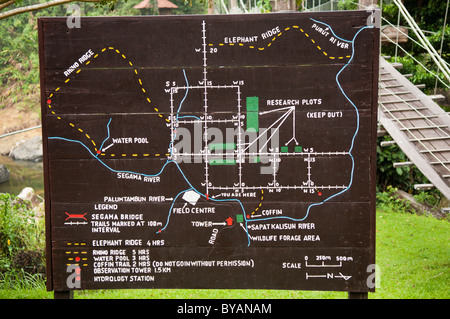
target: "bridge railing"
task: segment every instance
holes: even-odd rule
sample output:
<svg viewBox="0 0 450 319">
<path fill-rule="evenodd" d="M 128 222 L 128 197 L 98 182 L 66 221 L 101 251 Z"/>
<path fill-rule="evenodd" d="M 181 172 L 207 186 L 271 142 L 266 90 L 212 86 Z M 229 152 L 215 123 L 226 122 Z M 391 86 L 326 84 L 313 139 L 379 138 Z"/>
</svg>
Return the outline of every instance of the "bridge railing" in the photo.
<svg viewBox="0 0 450 319">
<path fill-rule="evenodd" d="M 442 58 L 442 49 L 444 40 L 445 28 L 443 31 L 439 53 L 431 44 L 425 34 L 427 31 L 421 30 L 400 0 L 389 0 L 389 3 L 395 4 L 398 9 L 398 14 L 397 25 L 393 24 L 382 16 L 382 21 L 386 26 L 390 26 L 396 33 L 395 39 L 384 35 L 384 40 L 390 42 L 395 45 L 395 55 L 394 60 L 396 63 L 399 50 L 409 57 L 435 78 L 435 95 L 438 82 L 440 82 L 445 88 L 450 89 L 450 63 L 446 61 Z M 302 3 L 302 11 L 326 11 L 348 9 L 350 5 L 352 9 L 364 9 L 365 7 L 355 1 L 333 0 L 304 0 Z M 402 47 L 399 43 L 399 37 L 404 37 L 413 42 L 426 51 L 434 63 L 432 68 L 427 68 L 424 64 Z M 444 26 L 446 25 L 450 1 L 447 1 L 447 7 L 444 19 Z M 417 40 L 411 37 L 405 29 L 412 31 L 416 35 Z M 400 21 L 405 21 L 407 25 L 400 25 Z M 379 7 L 382 8 L 384 1 L 380 1 Z M 438 75 L 442 73 L 444 80 Z M 368 9 L 373 7 L 366 7 Z"/>
</svg>

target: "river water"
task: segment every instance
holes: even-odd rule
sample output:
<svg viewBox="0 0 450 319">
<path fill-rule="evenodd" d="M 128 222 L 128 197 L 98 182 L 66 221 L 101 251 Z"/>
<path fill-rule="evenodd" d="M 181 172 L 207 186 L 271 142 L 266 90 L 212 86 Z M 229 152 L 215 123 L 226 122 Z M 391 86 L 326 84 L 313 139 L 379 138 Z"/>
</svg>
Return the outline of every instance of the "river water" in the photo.
<svg viewBox="0 0 450 319">
<path fill-rule="evenodd" d="M 8 193 L 17 195 L 26 187 L 30 187 L 34 189 L 35 193 L 44 198 L 43 162 L 15 161 L 8 157 L 0 156 L 0 164 L 4 164 L 9 170 L 10 176 L 8 181 L 0 184 L 0 193 Z"/>
</svg>

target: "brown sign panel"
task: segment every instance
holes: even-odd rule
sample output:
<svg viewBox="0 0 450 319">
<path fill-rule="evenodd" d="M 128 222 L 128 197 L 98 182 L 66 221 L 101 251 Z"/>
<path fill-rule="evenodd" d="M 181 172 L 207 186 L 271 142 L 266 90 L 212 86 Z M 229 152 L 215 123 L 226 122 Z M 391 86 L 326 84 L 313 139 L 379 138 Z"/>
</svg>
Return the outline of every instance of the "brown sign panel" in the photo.
<svg viewBox="0 0 450 319">
<path fill-rule="evenodd" d="M 238 288 L 339 290 L 364 292 L 372 290 L 375 238 L 375 152 L 379 30 L 376 11 L 298 13 L 213 16 L 125 17 L 81 18 L 80 28 L 68 28 L 65 18 L 39 18 L 43 132 L 44 138 L 49 290 L 128 288 Z"/>
</svg>

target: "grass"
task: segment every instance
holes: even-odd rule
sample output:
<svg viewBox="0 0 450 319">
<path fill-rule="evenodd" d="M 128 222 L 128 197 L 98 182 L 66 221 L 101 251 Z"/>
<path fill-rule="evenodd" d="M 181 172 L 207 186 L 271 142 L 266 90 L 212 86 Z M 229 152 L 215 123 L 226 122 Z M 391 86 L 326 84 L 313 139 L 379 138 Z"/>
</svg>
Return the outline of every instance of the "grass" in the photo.
<svg viewBox="0 0 450 319">
<path fill-rule="evenodd" d="M 378 292 L 382 298 L 443 298 L 448 299 L 450 295 L 450 225 L 448 221 L 435 219 L 435 218 L 410 214 L 393 213 L 377 211 L 377 236 L 376 261 L 381 271 L 381 286 Z"/>
<path fill-rule="evenodd" d="M 382 206 L 378 209 L 376 219 L 376 262 L 379 269 L 380 279 L 375 293 L 369 293 L 369 298 L 374 299 L 450 299 L 450 223 L 446 220 L 440 220 L 430 217 L 398 212 L 393 212 L 391 207 Z M 75 299 L 267 299 L 347 299 L 347 292 L 295 291 L 267 290 L 201 290 L 179 289 L 142 289 L 138 290 L 88 290 L 76 291 L 74 295 Z M 27 299 L 53 299 L 53 293 L 45 291 L 45 287 L 37 285 L 35 289 L 0 289 L 0 298 Z"/>
</svg>

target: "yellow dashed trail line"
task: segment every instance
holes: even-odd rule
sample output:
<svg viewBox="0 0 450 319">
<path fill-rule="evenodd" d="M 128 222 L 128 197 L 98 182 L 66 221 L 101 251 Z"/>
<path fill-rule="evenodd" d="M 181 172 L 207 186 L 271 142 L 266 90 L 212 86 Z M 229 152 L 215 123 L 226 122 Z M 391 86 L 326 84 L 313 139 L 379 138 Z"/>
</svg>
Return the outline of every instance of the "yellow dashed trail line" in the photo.
<svg viewBox="0 0 450 319">
<path fill-rule="evenodd" d="M 259 204 L 251 214 L 253 215 L 254 214 L 259 210 L 262 205 L 262 203 L 264 199 L 264 191 L 261 189 L 260 203 Z"/>
<path fill-rule="evenodd" d="M 106 47 L 101 50 L 101 54 L 108 50 L 113 52 L 121 56 L 130 66 L 134 68 L 134 73 L 138 77 L 137 79 L 140 86 L 141 91 L 146 95 L 146 90 L 145 89 L 142 81 L 140 77 L 136 68 L 135 69 L 132 62 L 127 59 L 126 55 L 122 53 L 117 49 L 113 47 Z M 50 94 L 47 101 L 47 105 L 52 115 L 56 115 L 58 120 L 63 120 L 54 110 L 51 100 L 54 95 L 63 87 L 61 86 L 55 89 L 53 93 Z M 97 146 L 94 140 L 77 125 L 69 121 L 69 125 L 81 133 L 84 134 L 87 139 L 91 142 L 94 147 L 95 152 L 99 152 Z M 163 118 L 166 122 L 170 123 L 170 119 L 164 118 L 156 106 L 152 108 L 157 112 L 158 117 Z M 69 78 L 64 81 L 64 85 L 66 85 L 70 82 L 71 78 Z M 99 52 L 92 57 L 96 60 L 99 56 Z M 86 67 L 94 60 L 90 60 L 85 63 Z M 150 105 L 151 100 L 147 95 L 146 100 Z M 82 70 L 81 68 L 76 71 L 76 74 L 79 74 Z M 150 156 L 150 154 L 144 154 L 144 156 Z M 137 156 L 137 154 L 133 154 L 132 156 Z M 111 156 L 115 156 L 113 153 Z M 104 153 L 100 155 L 105 155 Z M 159 154 L 157 155 L 154 156 L 159 156 Z"/>
<path fill-rule="evenodd" d="M 255 49 L 262 51 L 270 47 L 277 39 L 290 30 L 298 30 L 314 44 L 316 44 L 315 40 L 307 33 L 303 29 L 296 25 L 291 26 L 293 27 L 287 27 L 281 32 L 274 36 L 269 43 L 264 46 L 259 47 L 252 45 L 248 45 L 241 43 L 219 43 L 218 46 L 233 46 L 246 47 L 250 49 Z M 139 77 L 139 73 L 130 60 L 128 60 L 125 54 L 121 53 L 119 49 L 110 46 L 102 49 L 101 53 L 108 51 L 114 52 L 123 58 L 130 66 L 134 68 L 134 72 L 137 78 L 141 90 L 146 96 L 146 101 L 151 104 L 152 100 L 148 97 L 141 78 Z M 82 129 L 73 123 L 69 122 L 69 125 L 81 133 L 85 135 L 88 140 L 92 143 L 96 152 L 98 152 L 97 146 L 94 140 Z M 61 86 L 55 89 L 48 98 L 48 107 L 51 113 L 57 116 L 57 119 L 62 120 L 53 109 L 51 102 L 51 98 L 61 89 Z M 336 56 L 331 56 L 318 45 L 315 47 L 324 54 L 323 55 L 332 60 L 339 59 L 350 58 L 350 55 L 335 57 Z M 157 116 L 169 123 L 169 119 L 164 117 L 156 107 L 152 108 L 157 112 Z M 111 157 L 120 156 L 125 157 L 128 154 L 110 154 Z M 162 154 L 141 154 L 145 157 L 150 156 L 159 156 Z M 71 81 L 70 77 L 64 81 L 64 86 Z M 93 56 L 94 60 L 99 57 L 99 52 Z M 87 67 L 93 60 L 88 60 L 85 64 Z M 260 203 L 253 213 L 257 211 L 261 205 Z M 79 69 L 75 72 L 78 74 L 83 70 Z M 139 156 L 138 154 L 129 154 L 134 157 Z M 106 156 L 105 152 L 99 155 Z M 209 44 L 209 46 L 214 46 L 214 44 Z M 171 154 L 166 154 L 164 155 L 168 156 Z M 261 198 L 263 198 L 262 194 Z"/>
<path fill-rule="evenodd" d="M 233 46 L 246 47 L 250 49 L 255 49 L 261 51 L 262 51 L 270 47 L 276 40 L 276 39 L 280 37 L 285 33 L 290 30 L 299 30 L 305 37 L 309 38 L 312 43 L 316 44 L 315 40 L 307 33 L 301 28 L 296 25 L 291 26 L 293 27 L 287 27 L 282 31 L 272 38 L 270 42 L 264 46 L 260 46 L 260 47 L 253 45 L 249 45 L 242 43 L 219 43 L 218 46 Z M 317 44 L 316 47 L 319 51 L 321 51 L 323 55 L 332 60 L 338 59 L 340 60 L 351 57 L 351 55 L 340 56 L 336 57 L 337 56 L 331 56 L 319 46 Z M 210 44 L 208 45 L 212 47 L 216 45 Z"/>
</svg>

